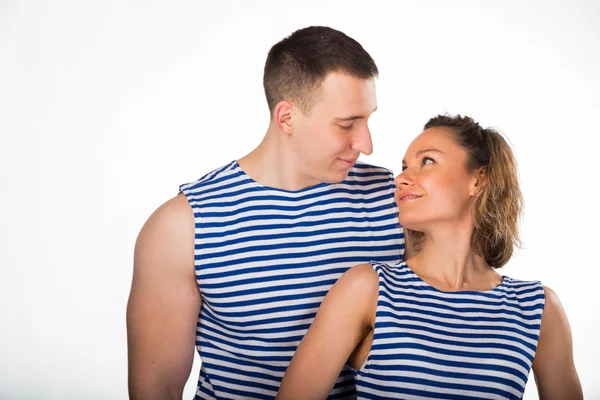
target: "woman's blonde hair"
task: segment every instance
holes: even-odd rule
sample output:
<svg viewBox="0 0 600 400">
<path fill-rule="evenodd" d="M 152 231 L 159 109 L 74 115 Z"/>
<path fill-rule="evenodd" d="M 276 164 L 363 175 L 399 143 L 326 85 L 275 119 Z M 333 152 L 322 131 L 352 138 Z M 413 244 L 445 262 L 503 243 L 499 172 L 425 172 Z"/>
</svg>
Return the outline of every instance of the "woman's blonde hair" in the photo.
<svg viewBox="0 0 600 400">
<path fill-rule="evenodd" d="M 491 267 L 499 268 L 505 265 L 512 255 L 515 246 L 519 247 L 521 243 L 518 233 L 518 224 L 522 209 L 523 200 L 518 181 L 516 160 L 510 147 L 504 138 L 495 130 L 483 128 L 470 117 L 439 115 L 426 122 L 424 130 L 435 127 L 448 128 L 453 134 L 457 143 L 467 152 L 466 169 L 471 172 L 483 167 L 483 181 L 478 190 L 472 205 L 472 213 L 474 224 L 474 230 L 472 236 L 472 245 L 476 253 L 482 256 Z M 418 248 L 424 238 L 424 233 L 407 229 L 410 241 Z"/>
</svg>

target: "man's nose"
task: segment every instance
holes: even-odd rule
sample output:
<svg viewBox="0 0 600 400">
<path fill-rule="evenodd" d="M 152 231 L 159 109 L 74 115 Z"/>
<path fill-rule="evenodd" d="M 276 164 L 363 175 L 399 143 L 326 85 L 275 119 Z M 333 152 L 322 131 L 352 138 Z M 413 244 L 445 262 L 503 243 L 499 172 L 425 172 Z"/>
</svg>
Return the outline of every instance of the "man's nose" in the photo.
<svg viewBox="0 0 600 400">
<path fill-rule="evenodd" d="M 361 153 L 365 155 L 370 155 L 373 151 L 372 140 L 370 131 L 368 127 L 366 127 L 359 132 L 354 139 L 352 145 L 352 149 L 357 152 Z"/>
</svg>

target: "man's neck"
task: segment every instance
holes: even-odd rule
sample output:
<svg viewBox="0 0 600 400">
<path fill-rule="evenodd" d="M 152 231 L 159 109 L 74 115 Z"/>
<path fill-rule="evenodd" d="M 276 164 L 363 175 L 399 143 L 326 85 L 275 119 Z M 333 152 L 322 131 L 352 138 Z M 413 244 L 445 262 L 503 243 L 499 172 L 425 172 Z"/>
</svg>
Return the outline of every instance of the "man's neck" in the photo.
<svg viewBox="0 0 600 400">
<path fill-rule="evenodd" d="M 318 184 L 320 182 L 302 173 L 300 169 L 301 164 L 298 159 L 296 154 L 290 150 L 289 143 L 285 143 L 287 138 L 270 126 L 261 143 L 251 152 L 237 161 L 240 167 L 248 176 L 261 185 L 278 189 L 292 191 L 297 191 Z"/>
</svg>

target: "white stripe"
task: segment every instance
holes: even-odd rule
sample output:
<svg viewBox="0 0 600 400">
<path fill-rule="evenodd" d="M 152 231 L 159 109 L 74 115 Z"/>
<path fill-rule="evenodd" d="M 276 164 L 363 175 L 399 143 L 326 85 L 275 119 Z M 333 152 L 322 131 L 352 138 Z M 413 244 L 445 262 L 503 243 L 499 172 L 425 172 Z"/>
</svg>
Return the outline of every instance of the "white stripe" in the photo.
<svg viewBox="0 0 600 400">
<path fill-rule="evenodd" d="M 488 300 L 480 298 L 478 299 L 466 298 L 459 303 L 451 302 L 429 298 L 415 299 L 416 290 L 406 290 L 406 294 L 396 294 L 389 291 L 387 287 L 381 285 L 380 290 L 390 302 L 401 304 L 405 300 L 418 301 L 422 303 L 430 303 L 427 305 L 414 305 L 415 308 L 423 309 L 436 310 L 447 313 L 460 312 L 460 315 L 469 316 L 472 314 L 461 311 L 467 308 L 476 308 L 480 309 L 484 312 L 487 310 L 497 310 L 498 306 L 509 307 L 510 311 L 515 312 L 519 312 L 523 316 L 512 316 L 507 313 L 495 314 L 489 314 L 492 316 L 499 316 L 514 319 L 522 322 L 531 323 L 537 319 L 532 317 L 541 317 L 541 310 L 537 309 L 529 310 L 522 310 L 521 308 L 524 304 L 531 305 L 543 304 L 543 299 L 539 299 L 523 303 L 518 303 L 514 302 L 490 299 L 490 302 L 496 302 L 492 305 L 482 303 L 482 301 L 488 302 Z M 442 306 L 436 309 L 435 305 Z"/>
<path fill-rule="evenodd" d="M 425 368 L 443 373 L 449 372 L 463 374 L 471 374 L 486 377 L 495 377 L 504 379 L 515 382 L 524 388 L 527 382 L 513 374 L 501 371 L 491 370 L 486 370 L 462 367 L 450 366 L 432 363 L 416 360 L 410 360 L 400 361 L 396 360 L 388 362 L 383 362 L 386 360 L 374 360 L 364 367 L 367 369 L 373 365 L 407 365 L 416 367 Z M 379 370 L 373 370 L 373 374 L 389 375 L 392 376 L 395 374 L 391 371 Z M 426 379 L 436 380 L 438 375 L 430 374 L 430 377 Z"/>
<path fill-rule="evenodd" d="M 216 284 L 230 282 L 234 285 L 237 280 L 265 277 L 284 277 L 290 274 L 319 272 L 336 268 L 349 268 L 357 264 L 339 263 L 320 265 L 323 261 L 323 256 L 306 256 L 302 257 L 290 258 L 286 260 L 277 259 L 271 260 L 247 262 L 243 264 L 238 264 L 245 272 L 241 274 L 231 275 L 232 266 L 201 268 L 199 274 L 200 279 L 206 275 L 211 275 L 219 273 L 224 274 L 230 274 L 217 278 L 211 277 L 210 284 Z M 365 255 L 365 251 L 341 252 L 334 252 L 326 255 L 327 258 L 358 258 Z M 398 251 L 381 251 L 378 253 L 380 257 L 395 257 L 399 256 Z M 276 267 L 274 266 L 286 266 L 290 268 L 286 268 L 260 271 L 255 273 L 254 268 Z M 312 267 L 304 266 L 300 267 L 296 265 L 304 263 L 308 264 L 312 263 L 317 265 Z"/>
<path fill-rule="evenodd" d="M 401 376 L 411 378 L 432 380 L 440 383 L 453 384 L 460 384 L 476 386 L 499 389 L 511 393 L 519 397 L 520 391 L 505 384 L 491 381 L 482 381 L 470 379 L 450 378 L 452 377 L 434 375 L 412 371 L 403 371 Z M 382 370 L 377 370 L 372 373 L 379 375 L 377 376 L 385 378 L 378 378 L 387 383 L 385 384 L 391 383 L 391 379 L 387 379 L 384 377 L 394 376 L 398 372 Z M 461 391 L 452 388 L 453 393 L 457 394 Z M 438 390 L 449 390 L 442 388 L 438 388 Z"/>
<path fill-rule="evenodd" d="M 393 388 L 405 389 L 424 390 L 437 393 L 455 395 L 469 396 L 480 399 L 500 399 L 505 400 L 505 398 L 495 394 L 475 392 L 463 390 L 457 390 L 441 388 L 425 388 L 419 385 L 410 383 L 389 381 L 385 383 L 385 387 L 389 388 L 390 390 L 383 392 L 372 389 L 365 386 L 361 386 L 360 390 L 382 398 L 398 398 L 414 400 L 425 400 L 422 396 L 403 394 L 400 396 L 398 391 L 394 391 Z M 381 386 L 382 382 L 369 377 L 361 377 L 361 379 L 372 382 Z"/>
<path fill-rule="evenodd" d="M 489 326 L 488 329 L 471 329 L 467 327 L 465 328 L 458 328 L 443 326 L 438 324 L 419 321 L 403 321 L 401 322 L 417 325 L 424 329 L 420 332 L 426 333 L 425 328 L 431 328 L 459 336 L 462 334 L 472 334 L 474 333 L 480 335 L 503 335 L 507 336 L 516 335 L 519 339 L 527 342 L 533 345 L 537 345 L 537 341 L 526 336 L 513 332 L 499 331 L 496 326 Z M 400 318 L 395 318 L 380 316 L 377 320 L 381 322 L 398 322 Z M 384 328 L 376 328 L 383 331 Z M 449 336 L 450 340 L 453 336 Z"/>
<path fill-rule="evenodd" d="M 490 321 L 468 321 L 452 318 L 452 314 L 450 314 L 446 317 L 441 317 L 430 315 L 424 316 L 429 320 L 443 323 L 447 323 L 467 326 L 482 327 L 490 326 Z M 523 333 L 535 335 L 539 330 L 534 328 L 528 329 L 514 323 L 499 321 L 494 321 L 493 326 L 515 329 Z M 423 313 L 419 312 L 403 311 L 396 311 L 388 307 L 380 306 L 380 309 L 391 313 L 395 313 L 398 318 L 409 317 L 424 317 Z M 482 317 L 486 315 L 478 315 Z"/>
<path fill-rule="evenodd" d="M 536 352 L 515 340 L 509 340 L 497 338 L 492 339 L 486 338 L 468 338 L 469 343 L 486 344 L 493 340 L 493 344 L 502 344 L 518 348 L 534 357 Z M 460 337 L 455 337 L 433 333 L 425 330 L 402 328 L 402 332 L 416 334 L 430 337 L 430 338 L 454 341 L 460 341 Z M 392 333 L 398 329 L 391 326 L 391 328 L 378 328 L 378 334 Z M 479 331 L 475 332 L 471 331 L 470 333 L 483 334 Z M 473 347 L 468 347 L 466 348 L 470 349 Z M 496 330 L 495 334 L 498 334 Z"/>
</svg>

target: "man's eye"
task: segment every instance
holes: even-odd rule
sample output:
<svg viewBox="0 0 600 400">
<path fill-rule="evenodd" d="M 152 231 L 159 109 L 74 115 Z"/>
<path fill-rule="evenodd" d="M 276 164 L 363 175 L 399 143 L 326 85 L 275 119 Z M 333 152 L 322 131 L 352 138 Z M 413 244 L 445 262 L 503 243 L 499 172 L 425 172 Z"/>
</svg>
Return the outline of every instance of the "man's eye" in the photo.
<svg viewBox="0 0 600 400">
<path fill-rule="evenodd" d="M 401 170 L 404 171 L 408 168 L 407 167 L 406 165 L 402 165 Z"/>
<path fill-rule="evenodd" d="M 353 126 L 353 124 L 349 124 L 351 125 L 339 125 L 341 129 L 346 130 L 350 130 Z"/>
</svg>

